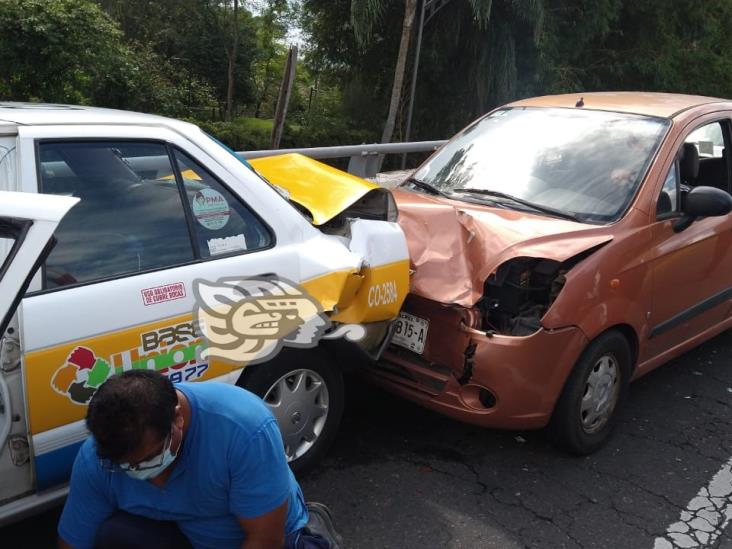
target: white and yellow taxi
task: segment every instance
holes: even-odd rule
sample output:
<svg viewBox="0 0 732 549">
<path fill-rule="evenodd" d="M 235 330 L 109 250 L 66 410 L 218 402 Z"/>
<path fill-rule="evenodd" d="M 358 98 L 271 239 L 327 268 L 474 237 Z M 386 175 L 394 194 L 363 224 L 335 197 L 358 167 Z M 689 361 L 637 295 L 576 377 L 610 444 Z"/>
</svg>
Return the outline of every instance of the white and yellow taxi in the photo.
<svg viewBox="0 0 732 549">
<path fill-rule="evenodd" d="M 150 115 L 73 106 L 0 103 L 0 348 L 0 525 L 51 505 L 64 496 L 72 462 L 87 433 L 84 426 L 86 406 L 97 388 L 110 376 L 127 369 L 146 368 L 162 372 L 175 382 L 216 380 L 239 384 L 264 397 L 278 419 L 292 467 L 305 468 L 320 457 L 336 433 L 343 407 L 342 365 L 362 356 L 376 358 L 388 341 L 390 323 L 397 315 L 408 290 L 408 253 L 404 236 L 395 222 L 396 208 L 389 192 L 300 156 L 258 161 L 279 181 L 266 181 L 254 168 L 192 124 Z"/>
</svg>

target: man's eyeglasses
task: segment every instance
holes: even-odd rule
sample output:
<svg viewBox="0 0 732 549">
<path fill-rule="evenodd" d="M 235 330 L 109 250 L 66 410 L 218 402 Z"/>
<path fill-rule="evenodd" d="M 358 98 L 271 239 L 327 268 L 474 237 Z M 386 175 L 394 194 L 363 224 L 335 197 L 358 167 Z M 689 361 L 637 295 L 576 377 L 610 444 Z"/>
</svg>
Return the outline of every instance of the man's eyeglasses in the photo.
<svg viewBox="0 0 732 549">
<path fill-rule="evenodd" d="M 100 458 L 100 464 L 103 470 L 108 472 L 117 473 L 131 471 L 142 471 L 156 468 L 162 465 L 164 460 L 166 451 L 170 449 L 172 442 L 172 430 L 166 438 L 161 452 L 153 458 L 134 464 L 124 463 L 120 463 L 104 458 Z"/>
</svg>

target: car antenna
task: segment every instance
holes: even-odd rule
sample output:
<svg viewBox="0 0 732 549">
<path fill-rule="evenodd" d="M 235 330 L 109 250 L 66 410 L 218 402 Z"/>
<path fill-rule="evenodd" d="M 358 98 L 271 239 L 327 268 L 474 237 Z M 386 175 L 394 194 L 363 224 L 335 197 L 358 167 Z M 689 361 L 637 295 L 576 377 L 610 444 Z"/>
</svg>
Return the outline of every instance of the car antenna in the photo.
<svg viewBox="0 0 732 549">
<path fill-rule="evenodd" d="M 584 102 L 584 98 L 582 97 L 576 102 L 575 107 L 579 108 L 584 107 L 585 103 Z"/>
</svg>

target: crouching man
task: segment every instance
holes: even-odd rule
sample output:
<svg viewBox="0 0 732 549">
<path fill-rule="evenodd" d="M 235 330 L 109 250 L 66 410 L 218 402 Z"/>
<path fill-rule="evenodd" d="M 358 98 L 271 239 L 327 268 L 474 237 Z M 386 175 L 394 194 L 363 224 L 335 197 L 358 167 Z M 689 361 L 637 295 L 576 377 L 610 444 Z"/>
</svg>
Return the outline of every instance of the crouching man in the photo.
<svg viewBox="0 0 732 549">
<path fill-rule="evenodd" d="M 181 383 L 175 386 L 164 376 L 150 371 L 136 370 L 114 376 L 100 387 L 89 404 L 86 422 L 92 436 L 82 445 L 73 467 L 70 492 L 59 523 L 59 548 L 199 548 L 296 549 L 333 547 L 325 537 L 336 536 L 328 512 L 316 504 L 310 520 L 302 493 L 288 466 L 277 422 L 260 398 L 236 386 L 213 383 Z"/>
</svg>

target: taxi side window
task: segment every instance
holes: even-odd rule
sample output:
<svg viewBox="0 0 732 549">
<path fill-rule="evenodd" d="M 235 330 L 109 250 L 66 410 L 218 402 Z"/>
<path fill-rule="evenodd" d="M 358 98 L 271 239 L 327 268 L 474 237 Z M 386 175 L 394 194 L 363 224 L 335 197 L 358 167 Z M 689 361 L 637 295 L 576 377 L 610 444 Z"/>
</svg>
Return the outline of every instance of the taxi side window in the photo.
<svg viewBox="0 0 732 549">
<path fill-rule="evenodd" d="M 665 218 L 673 215 L 678 212 L 679 198 L 678 171 L 678 163 L 674 162 L 669 170 L 662 189 L 658 198 L 657 204 L 656 215 L 657 219 Z"/>
<path fill-rule="evenodd" d="M 218 181 L 214 176 L 188 155 L 176 149 L 174 152 L 193 219 L 192 225 L 199 253 L 203 258 L 267 248 L 273 244 L 272 235 L 261 219 Z"/>
<path fill-rule="evenodd" d="M 44 287 L 49 288 L 88 282 L 172 266 L 193 261 L 194 254 L 181 197 L 167 148 L 164 144 L 151 142 L 67 142 L 39 142 L 39 172 L 41 193 L 78 196 L 82 200 L 64 218 L 56 231 L 57 245 L 46 260 L 44 272 Z"/>
<path fill-rule="evenodd" d="M 16 241 L 13 237 L 5 236 L 3 233 L 1 225 L 0 228 L 0 279 L 5 270 L 5 264 Z"/>
<path fill-rule="evenodd" d="M 0 137 L 0 188 L 7 190 L 17 190 L 16 147 L 15 138 L 6 138 Z"/>
</svg>

